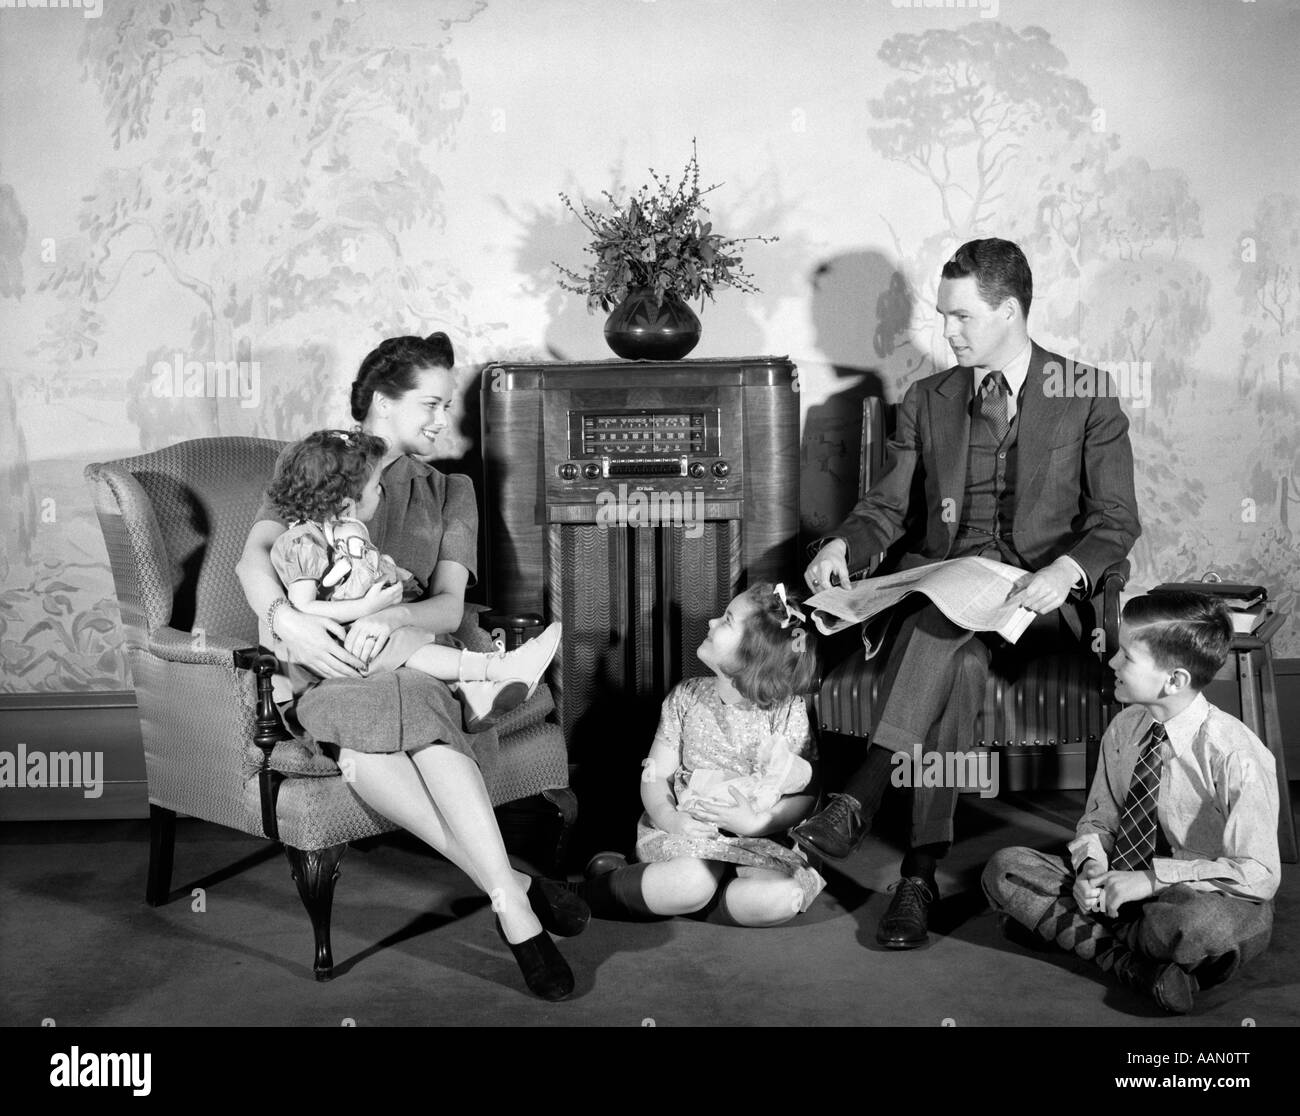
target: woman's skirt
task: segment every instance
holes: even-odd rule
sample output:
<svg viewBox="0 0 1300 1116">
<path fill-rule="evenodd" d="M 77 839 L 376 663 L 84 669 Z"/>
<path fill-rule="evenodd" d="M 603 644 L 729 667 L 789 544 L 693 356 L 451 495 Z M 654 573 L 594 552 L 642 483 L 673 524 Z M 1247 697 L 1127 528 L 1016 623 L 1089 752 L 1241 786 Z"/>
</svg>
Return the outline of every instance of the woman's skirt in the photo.
<svg viewBox="0 0 1300 1116">
<path fill-rule="evenodd" d="M 446 683 L 409 666 L 383 669 L 389 648 L 396 644 L 391 661 L 404 662 L 415 648 L 434 641 L 447 646 L 464 647 L 450 635 L 419 639 L 412 647 L 403 633 L 416 633 L 419 629 L 403 628 L 394 632 L 385 650 L 372 663 L 365 677 L 319 679 L 298 697 L 295 712 L 299 722 L 319 745 L 370 753 L 408 752 L 434 744 L 450 747 L 476 760 L 486 776 L 497 759 L 497 733 L 493 730 L 471 734 L 465 731 L 462 705 Z"/>
</svg>

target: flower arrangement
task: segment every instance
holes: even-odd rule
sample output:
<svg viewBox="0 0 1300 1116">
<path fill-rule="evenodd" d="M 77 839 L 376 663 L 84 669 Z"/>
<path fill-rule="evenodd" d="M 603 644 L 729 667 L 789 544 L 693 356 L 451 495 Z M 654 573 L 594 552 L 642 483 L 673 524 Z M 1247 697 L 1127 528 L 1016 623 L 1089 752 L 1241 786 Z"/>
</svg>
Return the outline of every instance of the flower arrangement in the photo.
<svg viewBox="0 0 1300 1116">
<path fill-rule="evenodd" d="M 773 242 L 779 238 L 762 236 L 734 239 L 713 232 L 702 198 L 722 184 L 700 188 L 697 154 L 693 140 L 692 155 L 674 188 L 650 169 L 655 189 L 643 185 L 625 205 L 607 191 L 601 192 L 614 208 L 612 213 L 598 213 L 585 203 L 580 210 L 566 194 L 559 194 L 564 204 L 592 234 L 592 242 L 585 250 L 596 257 L 585 275 L 552 261 L 564 277 L 560 282 L 562 288 L 585 296 L 589 312 L 614 309 L 632 290 L 643 288 L 652 291 L 658 306 L 669 292 L 685 300 L 713 298 L 716 288 L 733 287 L 749 293 L 759 290 L 744 267 L 737 247 L 746 241 Z"/>
</svg>

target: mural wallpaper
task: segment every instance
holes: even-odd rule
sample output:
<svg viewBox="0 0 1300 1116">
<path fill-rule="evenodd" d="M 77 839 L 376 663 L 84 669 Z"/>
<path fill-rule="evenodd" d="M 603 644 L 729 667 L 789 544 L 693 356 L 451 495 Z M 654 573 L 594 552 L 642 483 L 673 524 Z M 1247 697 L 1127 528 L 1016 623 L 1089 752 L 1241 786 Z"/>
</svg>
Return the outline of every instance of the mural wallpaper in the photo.
<svg viewBox="0 0 1300 1116">
<path fill-rule="evenodd" d="M 1295 610 L 1300 571 L 1300 159 L 1294 147 L 1300 91 L 1269 60 L 1300 32 L 1295 7 L 1276 4 L 1173 4 L 1075 6 L 1007 0 L 993 13 L 838 0 L 784 6 L 727 0 L 548 1 L 502 0 L 105 0 L 99 19 L 73 9 L 0 11 L 0 501 L 0 649 L 7 692 L 129 689 L 106 555 L 81 474 L 84 464 L 214 433 L 288 438 L 346 419 L 346 389 L 361 356 L 382 336 L 445 329 L 456 341 L 467 398 L 477 391 L 476 370 L 491 358 L 606 358 L 600 319 L 558 286 L 552 261 L 579 263 L 585 233 L 558 200 L 627 193 L 653 168 L 681 166 L 697 138 L 715 226 L 729 236 L 779 235 L 745 256 L 763 291 L 706 305 L 700 356 L 788 352 L 800 367 L 803 443 L 802 518 L 809 536 L 831 527 L 855 500 L 861 399 L 871 393 L 896 401 L 909 383 L 951 363 L 933 307 L 940 265 L 964 239 L 999 234 L 1022 244 L 1036 275 L 1030 333 L 1050 348 L 1106 365 L 1132 423 L 1144 533 L 1134 554 L 1135 586 L 1218 573 L 1265 584 L 1282 607 Z M 1115 63 L 1115 42 L 1171 52 L 1232 32 L 1245 59 L 1236 69 Z M 1258 112 L 1236 76 L 1249 70 L 1282 82 L 1269 113 Z M 473 454 L 474 405 L 445 455 Z M 1229 101 L 1222 120 L 1206 120 L 1188 90 Z M 717 73 L 723 47 L 727 74 L 763 73 L 745 89 Z M 1280 636 L 1279 654 L 1300 655 L 1295 625 Z M 42 116 L 20 111 L 23 96 L 42 101 Z"/>
</svg>

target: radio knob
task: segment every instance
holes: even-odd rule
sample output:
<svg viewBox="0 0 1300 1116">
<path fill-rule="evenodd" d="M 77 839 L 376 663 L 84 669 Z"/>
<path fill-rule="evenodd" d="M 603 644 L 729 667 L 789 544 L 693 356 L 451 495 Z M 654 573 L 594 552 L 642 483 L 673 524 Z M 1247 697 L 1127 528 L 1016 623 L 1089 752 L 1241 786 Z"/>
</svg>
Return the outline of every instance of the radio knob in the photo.
<svg viewBox="0 0 1300 1116">
<path fill-rule="evenodd" d="M 601 473 L 600 465 L 594 462 L 590 462 L 583 466 L 583 476 L 589 479 L 596 479 L 600 477 Z"/>
<path fill-rule="evenodd" d="M 688 470 L 691 477 L 698 478 L 703 477 L 706 473 L 706 468 L 704 464 L 700 462 L 694 462 L 690 464 Z"/>
<path fill-rule="evenodd" d="M 720 478 L 729 475 L 730 469 L 728 463 L 724 461 L 716 461 L 712 467 L 712 471 L 715 476 Z"/>
<path fill-rule="evenodd" d="M 576 465 L 572 463 L 566 463 L 558 467 L 558 471 L 559 475 L 562 479 L 571 481 L 578 477 L 578 469 Z"/>
</svg>

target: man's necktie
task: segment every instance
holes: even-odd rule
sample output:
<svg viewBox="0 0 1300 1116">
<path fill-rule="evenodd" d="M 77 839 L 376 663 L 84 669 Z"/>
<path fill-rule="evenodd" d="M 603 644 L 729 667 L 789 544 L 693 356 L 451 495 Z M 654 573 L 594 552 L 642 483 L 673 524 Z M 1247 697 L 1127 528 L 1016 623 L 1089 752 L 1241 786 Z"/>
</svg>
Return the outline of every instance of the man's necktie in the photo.
<svg viewBox="0 0 1300 1116">
<path fill-rule="evenodd" d="M 980 387 L 980 411 L 989 425 L 996 440 L 1000 443 L 1008 432 L 1010 425 L 1007 402 L 1009 391 L 1006 381 L 1001 371 L 990 371 L 985 376 Z"/>
<path fill-rule="evenodd" d="M 1131 871 L 1145 870 L 1150 867 L 1156 843 L 1157 808 L 1161 779 L 1162 762 L 1161 747 L 1167 737 L 1164 725 L 1154 721 L 1135 768 L 1122 815 L 1111 864 L 1112 870 Z"/>
</svg>

